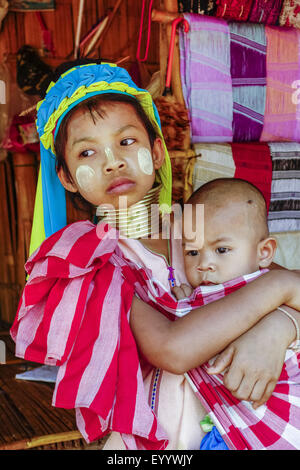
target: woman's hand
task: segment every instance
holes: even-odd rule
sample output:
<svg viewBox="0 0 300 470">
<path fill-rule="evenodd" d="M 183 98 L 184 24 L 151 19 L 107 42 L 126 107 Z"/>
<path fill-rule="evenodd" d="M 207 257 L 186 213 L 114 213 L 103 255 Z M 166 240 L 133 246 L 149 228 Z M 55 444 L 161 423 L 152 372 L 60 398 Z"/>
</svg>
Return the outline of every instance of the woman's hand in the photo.
<svg viewBox="0 0 300 470">
<path fill-rule="evenodd" d="M 295 329 L 293 324 L 290 319 L 279 311 L 276 310 L 264 318 L 251 329 L 230 344 L 217 358 L 213 366 L 208 369 L 209 374 L 216 374 L 225 371 L 224 378 L 224 384 L 236 398 L 243 400 L 252 401 L 255 409 L 267 401 L 270 397 L 276 385 L 281 372 L 285 357 L 286 349 L 293 340 L 295 335 Z"/>
</svg>

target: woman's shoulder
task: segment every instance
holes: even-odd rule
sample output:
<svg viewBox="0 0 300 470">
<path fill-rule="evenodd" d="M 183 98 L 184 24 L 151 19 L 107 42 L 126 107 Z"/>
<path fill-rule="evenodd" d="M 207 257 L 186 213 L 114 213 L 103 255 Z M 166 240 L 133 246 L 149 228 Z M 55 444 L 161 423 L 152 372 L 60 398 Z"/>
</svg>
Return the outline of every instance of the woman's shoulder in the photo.
<svg viewBox="0 0 300 470">
<path fill-rule="evenodd" d="M 88 220 L 80 220 L 67 225 L 44 240 L 38 249 L 31 255 L 26 264 L 27 267 L 45 258 L 54 257 L 67 260 L 73 264 L 80 265 L 86 264 L 92 257 L 99 256 L 103 253 L 110 253 L 114 251 L 117 243 L 117 239 L 115 231 L 106 224 L 96 225 Z"/>
</svg>

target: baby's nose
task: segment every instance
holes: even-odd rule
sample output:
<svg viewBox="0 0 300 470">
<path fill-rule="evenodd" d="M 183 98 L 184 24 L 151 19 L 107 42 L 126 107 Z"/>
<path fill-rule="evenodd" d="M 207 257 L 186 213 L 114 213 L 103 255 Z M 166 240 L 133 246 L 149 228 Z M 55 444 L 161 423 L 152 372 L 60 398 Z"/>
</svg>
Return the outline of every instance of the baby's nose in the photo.
<svg viewBox="0 0 300 470">
<path fill-rule="evenodd" d="M 208 256 L 201 256 L 201 258 L 197 267 L 198 271 L 214 271 L 215 269 L 215 267 L 212 259 Z"/>
</svg>

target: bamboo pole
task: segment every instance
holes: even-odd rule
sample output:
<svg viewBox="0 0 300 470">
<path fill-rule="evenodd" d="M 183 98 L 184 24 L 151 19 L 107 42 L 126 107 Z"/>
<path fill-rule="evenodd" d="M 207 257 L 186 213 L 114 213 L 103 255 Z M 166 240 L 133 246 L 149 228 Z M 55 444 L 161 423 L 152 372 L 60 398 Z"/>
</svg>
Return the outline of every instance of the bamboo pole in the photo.
<svg viewBox="0 0 300 470">
<path fill-rule="evenodd" d="M 98 49 L 102 43 L 103 40 L 106 36 L 107 31 L 108 31 L 115 16 L 123 0 L 117 0 L 115 4 L 112 12 L 109 16 L 108 22 L 107 22 L 105 27 L 98 41 L 97 42 L 94 46 L 94 51 L 97 47 Z"/>
<path fill-rule="evenodd" d="M 74 440 L 83 439 L 82 434 L 78 431 L 69 431 L 61 433 L 52 434 L 36 437 L 26 440 L 28 439 L 21 440 L 14 442 L 8 444 L 0 445 L 0 450 L 18 450 L 33 449 L 31 448 L 42 446 Z"/>
<path fill-rule="evenodd" d="M 75 60 L 78 56 L 80 39 L 81 30 L 83 13 L 84 5 L 85 0 L 80 0 L 79 11 L 77 21 L 76 35 L 75 42 L 74 54 L 74 58 Z"/>
</svg>

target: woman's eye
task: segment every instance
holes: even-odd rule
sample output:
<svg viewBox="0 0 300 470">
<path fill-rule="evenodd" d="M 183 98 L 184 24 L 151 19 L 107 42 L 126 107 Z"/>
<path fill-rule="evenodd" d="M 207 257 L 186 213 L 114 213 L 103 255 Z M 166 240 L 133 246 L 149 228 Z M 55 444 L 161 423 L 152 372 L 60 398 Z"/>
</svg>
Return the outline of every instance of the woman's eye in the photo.
<svg viewBox="0 0 300 470">
<path fill-rule="evenodd" d="M 81 152 L 80 155 L 82 157 L 88 157 L 94 154 L 94 151 L 92 150 L 85 150 Z"/>
<path fill-rule="evenodd" d="M 224 254 L 229 252 L 231 250 L 228 248 L 224 247 L 220 247 L 216 249 L 216 252 L 219 254 Z"/>
<path fill-rule="evenodd" d="M 187 255 L 190 256 L 197 256 L 199 252 L 197 251 L 199 250 L 191 250 L 187 252 Z"/>
<path fill-rule="evenodd" d="M 126 139 L 122 139 L 120 143 L 121 146 L 127 146 L 133 144 L 135 141 L 135 139 L 131 138 L 124 138 Z"/>
</svg>

